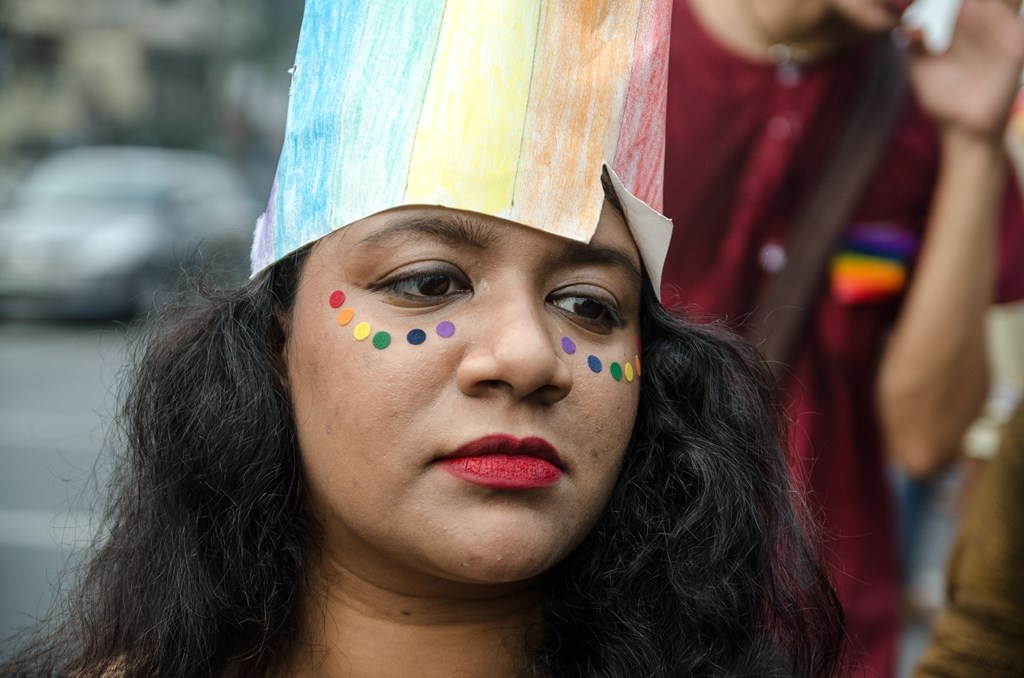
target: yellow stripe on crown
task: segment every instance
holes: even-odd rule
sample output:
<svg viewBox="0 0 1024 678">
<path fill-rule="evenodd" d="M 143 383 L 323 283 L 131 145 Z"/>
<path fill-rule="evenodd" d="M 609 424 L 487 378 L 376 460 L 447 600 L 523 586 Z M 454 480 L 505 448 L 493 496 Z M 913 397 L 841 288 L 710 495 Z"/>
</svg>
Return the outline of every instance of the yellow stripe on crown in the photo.
<svg viewBox="0 0 1024 678">
<path fill-rule="evenodd" d="M 407 204 L 451 204 L 451 198 L 456 195 L 461 208 L 492 214 L 507 213 L 511 205 L 529 95 L 541 4 L 540 0 L 448 0 L 432 72 L 414 144 L 406 197 Z"/>
</svg>

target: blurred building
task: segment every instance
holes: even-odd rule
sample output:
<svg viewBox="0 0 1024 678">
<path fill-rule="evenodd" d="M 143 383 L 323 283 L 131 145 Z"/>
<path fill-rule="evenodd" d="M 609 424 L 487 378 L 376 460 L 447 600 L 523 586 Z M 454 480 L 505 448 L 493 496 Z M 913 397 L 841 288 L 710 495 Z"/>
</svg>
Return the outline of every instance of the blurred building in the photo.
<svg viewBox="0 0 1024 678">
<path fill-rule="evenodd" d="M 287 99 L 287 72 L 302 10 L 301 0 L 3 0 L 0 4 L 0 174 L 63 146 L 104 143 L 127 143 L 221 150 L 250 166 L 255 184 L 262 184 L 278 147 Z"/>
</svg>

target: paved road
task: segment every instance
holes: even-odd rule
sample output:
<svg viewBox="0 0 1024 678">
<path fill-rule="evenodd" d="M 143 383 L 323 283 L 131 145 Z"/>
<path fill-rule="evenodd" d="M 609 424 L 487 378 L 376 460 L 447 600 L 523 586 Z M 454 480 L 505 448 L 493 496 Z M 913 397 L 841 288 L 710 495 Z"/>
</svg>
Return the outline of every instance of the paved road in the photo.
<svg viewBox="0 0 1024 678">
<path fill-rule="evenodd" d="M 107 427 L 117 405 L 117 382 L 124 362 L 127 330 L 116 325 L 27 323 L 0 320 L 0 639 L 7 639 L 15 629 L 30 624 L 37 615 L 45 614 L 51 599 L 50 589 L 70 556 L 90 535 L 90 522 L 97 498 L 97 490 L 107 476 L 100 461 Z M 0 640 L 0 650 L 10 645 Z"/>
</svg>

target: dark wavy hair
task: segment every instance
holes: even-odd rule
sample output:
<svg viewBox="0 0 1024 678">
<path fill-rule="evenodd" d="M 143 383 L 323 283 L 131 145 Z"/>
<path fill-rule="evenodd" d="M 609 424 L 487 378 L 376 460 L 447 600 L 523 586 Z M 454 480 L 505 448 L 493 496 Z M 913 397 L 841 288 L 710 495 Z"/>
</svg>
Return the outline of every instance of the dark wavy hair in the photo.
<svg viewBox="0 0 1024 678">
<path fill-rule="evenodd" d="M 310 568 L 318 553 L 319 529 L 311 515 L 280 358 L 284 337 L 278 318 L 289 312 L 305 254 L 299 251 L 240 289 L 205 289 L 193 302 L 165 313 L 145 347 L 129 385 L 122 417 L 123 446 L 99 543 L 54 625 L 30 641 L 1 671 L 6 676 L 268 677 L 283 668 L 299 644 L 299 608 L 310 588 Z M 664 310 L 646 285 L 642 304 L 643 368 L 639 414 L 618 482 L 604 512 L 587 540 L 545 577 L 545 631 L 528 640 L 528 677 L 697 676 L 838 676 L 843 615 L 814 548 L 814 533 L 789 479 L 772 379 L 750 346 L 718 329 L 686 323 Z"/>
</svg>

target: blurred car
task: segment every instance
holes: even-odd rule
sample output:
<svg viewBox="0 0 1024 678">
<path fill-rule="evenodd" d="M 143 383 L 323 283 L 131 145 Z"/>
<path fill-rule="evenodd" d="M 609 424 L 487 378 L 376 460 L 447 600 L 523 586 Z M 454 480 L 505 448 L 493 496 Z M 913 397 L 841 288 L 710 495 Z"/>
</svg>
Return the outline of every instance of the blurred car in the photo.
<svg viewBox="0 0 1024 678">
<path fill-rule="evenodd" d="M 221 270 L 229 283 L 245 279 L 253 224 L 261 210 L 238 172 L 224 159 L 201 152 L 139 147 L 88 147 L 59 152 L 38 163 L 16 190 L 11 210 L 0 216 L 0 315 L 59 317 L 116 317 L 149 312 L 159 294 L 177 281 L 186 268 Z"/>
</svg>

